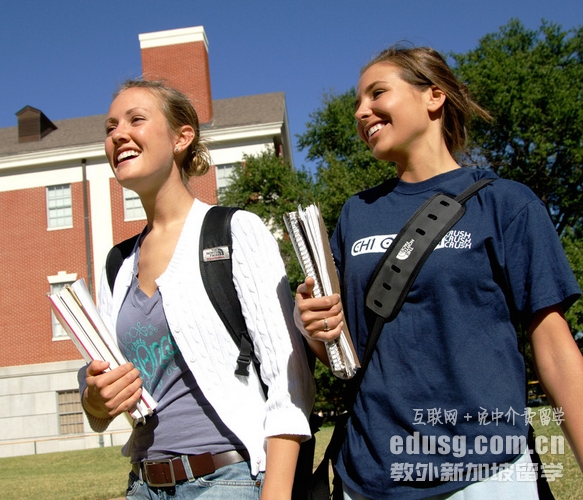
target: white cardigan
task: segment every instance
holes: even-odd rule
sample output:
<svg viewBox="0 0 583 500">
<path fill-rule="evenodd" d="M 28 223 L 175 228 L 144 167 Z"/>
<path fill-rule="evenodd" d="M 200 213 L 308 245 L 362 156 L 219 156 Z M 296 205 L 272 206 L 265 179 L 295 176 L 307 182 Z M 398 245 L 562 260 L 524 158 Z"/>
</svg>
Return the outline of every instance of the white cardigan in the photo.
<svg viewBox="0 0 583 500">
<path fill-rule="evenodd" d="M 201 224 L 210 206 L 195 199 L 186 221 L 172 258 L 166 271 L 156 280 L 162 297 L 164 311 L 173 336 L 205 396 L 223 421 L 245 445 L 250 454 L 253 474 L 265 469 L 265 437 L 285 434 L 310 436 L 308 417 L 314 401 L 314 381 L 308 366 L 302 341 L 293 321 L 293 302 L 284 268 L 276 241 L 258 217 L 246 211 L 237 211 L 232 220 L 233 256 L 233 276 L 248 329 L 261 365 L 261 377 L 269 389 L 269 396 L 266 402 L 255 370 L 246 378 L 233 375 L 239 351 L 206 294 L 200 275 L 198 253 Z M 133 251 L 120 268 L 112 296 L 104 274 L 101 279 L 99 309 L 108 327 L 114 332 L 118 314 L 131 281 L 135 255 Z M 102 432 L 110 421 L 96 419 L 88 415 L 92 428 Z"/>
</svg>

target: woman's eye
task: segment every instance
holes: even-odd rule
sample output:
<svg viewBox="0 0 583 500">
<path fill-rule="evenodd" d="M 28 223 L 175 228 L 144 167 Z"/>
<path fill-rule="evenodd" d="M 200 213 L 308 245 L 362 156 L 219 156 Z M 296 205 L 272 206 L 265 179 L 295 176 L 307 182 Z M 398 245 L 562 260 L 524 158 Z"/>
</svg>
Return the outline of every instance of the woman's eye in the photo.
<svg viewBox="0 0 583 500">
<path fill-rule="evenodd" d="M 136 117 L 132 117 L 131 121 L 132 125 L 134 123 L 139 123 L 139 122 L 144 120 L 144 118 L 140 116 L 134 116 Z"/>
<path fill-rule="evenodd" d="M 372 96 L 374 100 L 384 93 L 384 90 L 380 89 L 376 89 L 372 92 Z"/>
</svg>

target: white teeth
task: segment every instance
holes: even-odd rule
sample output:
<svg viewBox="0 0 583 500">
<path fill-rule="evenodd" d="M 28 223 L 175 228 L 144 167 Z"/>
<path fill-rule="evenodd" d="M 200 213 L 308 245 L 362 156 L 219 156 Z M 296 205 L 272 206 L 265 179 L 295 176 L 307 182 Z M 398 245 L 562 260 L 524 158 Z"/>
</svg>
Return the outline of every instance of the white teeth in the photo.
<svg viewBox="0 0 583 500">
<path fill-rule="evenodd" d="M 122 152 L 118 155 L 117 160 L 119 162 L 129 157 L 136 157 L 140 155 L 140 153 L 136 151 L 130 150 Z"/>
<path fill-rule="evenodd" d="M 367 137 L 371 137 L 375 132 L 383 128 L 385 124 L 381 124 L 379 123 L 370 128 L 367 133 Z"/>
</svg>

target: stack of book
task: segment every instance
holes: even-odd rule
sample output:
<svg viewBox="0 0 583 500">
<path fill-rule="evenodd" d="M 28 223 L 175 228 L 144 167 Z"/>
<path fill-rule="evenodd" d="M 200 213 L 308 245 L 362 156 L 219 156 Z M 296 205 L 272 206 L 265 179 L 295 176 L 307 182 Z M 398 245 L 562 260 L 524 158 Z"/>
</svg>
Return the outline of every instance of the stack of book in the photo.
<svg viewBox="0 0 583 500">
<path fill-rule="evenodd" d="M 284 214 L 284 220 L 298 259 L 306 277 L 312 277 L 315 283 L 313 293 L 314 298 L 340 293 L 340 287 L 326 229 L 318 206 L 314 204 L 303 209 L 300 205 L 297 211 Z M 332 341 L 325 343 L 332 372 L 339 378 L 350 379 L 355 375 L 360 366 L 349 332 L 345 324 L 339 337 Z"/>
<path fill-rule="evenodd" d="M 115 337 L 111 334 L 100 316 L 83 278 L 70 285 L 66 285 L 61 291 L 48 295 L 52 309 L 56 317 L 87 363 L 93 360 L 102 360 L 110 363 L 109 371 L 127 362 L 115 341 Z M 135 409 L 129 412 L 132 418 L 139 423 L 143 423 L 146 417 L 151 415 L 157 404 L 151 395 L 143 388 L 142 396 Z"/>
</svg>

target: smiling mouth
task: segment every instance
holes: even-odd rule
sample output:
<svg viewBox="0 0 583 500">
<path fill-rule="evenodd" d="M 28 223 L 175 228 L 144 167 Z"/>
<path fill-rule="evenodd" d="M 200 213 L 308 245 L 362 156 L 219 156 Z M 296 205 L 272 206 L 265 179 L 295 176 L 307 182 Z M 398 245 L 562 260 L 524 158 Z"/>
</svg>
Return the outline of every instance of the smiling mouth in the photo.
<svg viewBox="0 0 583 500">
<path fill-rule="evenodd" d="M 367 132 L 367 138 L 369 138 L 376 132 L 382 129 L 385 125 L 381 123 L 380 123 L 371 127 Z"/>
<path fill-rule="evenodd" d="M 138 152 L 133 150 L 128 150 L 119 154 L 116 159 L 117 163 L 118 164 L 119 164 L 126 160 L 138 157 L 141 153 Z"/>
</svg>

